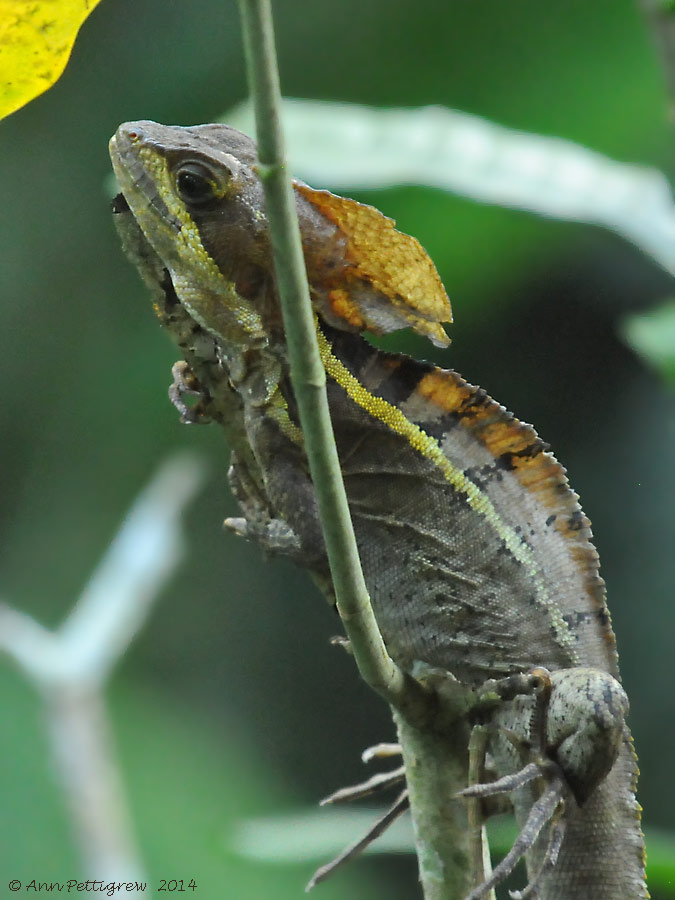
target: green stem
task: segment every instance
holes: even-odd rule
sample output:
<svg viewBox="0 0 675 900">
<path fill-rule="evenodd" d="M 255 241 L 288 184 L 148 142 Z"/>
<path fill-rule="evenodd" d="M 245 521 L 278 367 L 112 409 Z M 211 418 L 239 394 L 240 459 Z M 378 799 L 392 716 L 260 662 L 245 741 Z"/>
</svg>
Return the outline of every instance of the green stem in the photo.
<svg viewBox="0 0 675 900">
<path fill-rule="evenodd" d="M 455 792 L 467 782 L 466 751 L 468 736 L 460 720 L 450 736 L 433 732 L 433 707 L 443 700 L 401 671 L 388 655 L 375 619 L 362 572 L 335 445 L 326 394 L 326 377 L 317 344 L 293 191 L 286 167 L 279 117 L 280 91 L 269 0 L 239 0 L 250 89 L 255 112 L 260 176 L 262 180 L 294 390 L 313 484 L 315 488 L 337 603 L 362 678 L 394 707 L 406 768 L 412 813 L 416 831 L 420 872 L 426 900 L 459 900 L 467 893 L 469 884 L 466 816 L 463 803 L 455 799 Z"/>
<path fill-rule="evenodd" d="M 315 488 L 337 603 L 360 672 L 365 681 L 393 704 L 401 704 L 410 682 L 388 655 L 373 614 L 360 563 L 338 459 L 327 402 L 325 372 L 319 355 L 292 186 L 286 166 L 279 116 L 280 94 L 271 12 L 269 0 L 239 0 L 250 89 L 255 110 L 260 176 L 263 184 L 278 288 L 282 309 L 293 386 L 298 406 L 312 481 Z"/>
<path fill-rule="evenodd" d="M 652 32 L 655 45 L 657 49 L 665 78 L 668 97 L 668 114 L 671 127 L 675 118 L 675 3 L 671 0 L 641 0 L 640 5 Z"/>
</svg>

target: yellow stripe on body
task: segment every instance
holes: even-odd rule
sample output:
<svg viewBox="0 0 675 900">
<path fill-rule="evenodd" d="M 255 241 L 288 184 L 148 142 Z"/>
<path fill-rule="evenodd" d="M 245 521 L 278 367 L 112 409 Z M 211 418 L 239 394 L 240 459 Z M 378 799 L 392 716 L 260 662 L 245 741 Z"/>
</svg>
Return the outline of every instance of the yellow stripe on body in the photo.
<svg viewBox="0 0 675 900">
<path fill-rule="evenodd" d="M 488 496 L 458 468 L 452 464 L 437 441 L 408 419 L 399 408 L 370 393 L 333 353 L 330 344 L 317 323 L 317 336 L 320 354 L 326 373 L 340 385 L 355 403 L 394 432 L 403 436 L 416 451 L 436 465 L 453 488 L 465 496 L 470 507 L 483 517 L 495 532 L 515 559 L 523 565 L 534 583 L 540 603 L 547 608 L 558 640 L 569 652 L 573 662 L 578 663 L 578 656 L 574 648 L 574 639 L 567 624 L 550 596 L 533 553 L 510 526 L 502 520 Z"/>
<path fill-rule="evenodd" d="M 304 446 L 304 436 L 300 427 L 291 420 L 288 410 L 288 405 L 278 385 L 275 390 L 266 407 L 266 415 L 274 421 L 275 421 L 283 435 L 295 444 L 301 447 Z"/>
</svg>

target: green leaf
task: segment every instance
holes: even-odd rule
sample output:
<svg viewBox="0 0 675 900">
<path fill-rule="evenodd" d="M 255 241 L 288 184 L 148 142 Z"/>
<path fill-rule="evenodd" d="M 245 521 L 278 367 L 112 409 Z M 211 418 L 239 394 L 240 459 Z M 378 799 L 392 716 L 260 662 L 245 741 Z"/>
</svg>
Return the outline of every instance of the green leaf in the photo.
<svg viewBox="0 0 675 900">
<path fill-rule="evenodd" d="M 298 176 L 316 185 L 327 184 L 338 190 L 371 189 L 406 184 L 430 186 L 485 203 L 519 209 L 556 219 L 603 226 L 635 244 L 671 274 L 675 274 L 675 207 L 667 178 L 656 169 L 619 162 L 566 139 L 516 131 L 473 115 L 441 107 L 425 107 L 414 109 L 377 109 L 352 104 L 286 99 L 282 105 L 290 166 Z M 252 111 L 243 103 L 222 117 L 230 124 L 252 134 Z"/>
<path fill-rule="evenodd" d="M 295 813 L 250 819 L 239 822 L 230 834 L 228 845 L 231 852 L 247 860 L 280 864 L 297 864 L 298 860 L 316 861 L 329 859 L 366 831 L 382 813 L 384 809 L 362 807 L 347 809 L 299 810 Z M 658 890 L 663 898 L 675 898 L 675 835 L 659 829 L 648 829 L 646 836 L 648 855 L 648 879 L 651 890 Z M 414 852 L 414 839 L 409 817 L 403 816 L 365 850 L 366 854 L 410 853 Z M 488 822 L 489 841 L 494 857 L 504 856 L 509 850 L 518 833 L 512 817 L 499 816 Z"/>
<path fill-rule="evenodd" d="M 660 306 L 645 313 L 629 315 L 623 320 L 622 331 L 625 340 L 649 365 L 657 369 L 668 381 L 675 384 L 675 299 L 671 299 Z"/>
</svg>

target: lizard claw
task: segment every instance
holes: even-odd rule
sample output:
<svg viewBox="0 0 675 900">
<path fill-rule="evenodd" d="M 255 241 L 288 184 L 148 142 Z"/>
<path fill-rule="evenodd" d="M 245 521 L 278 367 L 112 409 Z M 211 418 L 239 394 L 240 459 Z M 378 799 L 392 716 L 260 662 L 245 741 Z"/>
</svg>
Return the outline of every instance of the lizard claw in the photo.
<svg viewBox="0 0 675 900">
<path fill-rule="evenodd" d="M 533 845 L 546 825 L 551 822 L 550 835 L 541 866 L 523 891 L 509 892 L 513 900 L 524 900 L 529 897 L 536 897 L 537 887 L 541 879 L 556 863 L 565 830 L 565 821 L 562 815 L 566 798 L 569 792 L 562 776 L 556 773 L 552 774 L 548 765 L 542 766 L 531 762 L 519 772 L 490 784 L 473 786 L 459 793 L 464 796 L 485 796 L 502 791 L 515 789 L 546 773 L 550 783 L 540 797 L 533 803 L 525 823 L 509 852 L 494 869 L 491 875 L 468 895 L 464 900 L 479 900 L 509 875 L 523 856 Z"/>
<path fill-rule="evenodd" d="M 209 416 L 205 414 L 204 407 L 209 399 L 208 394 L 202 389 L 187 362 L 181 360 L 172 365 L 172 374 L 173 380 L 168 390 L 169 399 L 179 413 L 181 424 L 208 424 L 210 420 Z M 197 402 L 192 404 L 185 401 L 189 398 L 197 398 Z"/>
<path fill-rule="evenodd" d="M 531 762 L 518 772 L 503 777 L 493 782 L 472 785 L 458 792 L 456 796 L 473 797 L 485 797 L 504 792 L 509 792 L 521 787 L 543 774 L 543 764 L 536 762 Z"/>
<path fill-rule="evenodd" d="M 361 853 L 386 830 L 401 815 L 409 808 L 408 789 L 404 786 L 391 807 L 373 823 L 365 835 L 350 845 L 334 859 L 317 870 L 306 887 L 307 892 L 330 875 L 338 868 Z M 386 790 L 397 783 L 405 780 L 405 767 L 401 766 L 394 770 L 378 773 L 360 784 L 340 789 L 321 801 L 320 806 L 335 803 L 346 802 Z M 362 758 L 364 763 L 374 759 L 388 758 L 400 754 L 400 746 L 396 744 L 379 744 L 364 751 Z"/>
<path fill-rule="evenodd" d="M 382 742 L 367 748 L 362 752 L 361 757 L 363 763 L 368 763 L 375 759 L 387 759 L 393 757 L 402 756 L 402 751 L 400 743 L 383 742 Z"/>
<path fill-rule="evenodd" d="M 255 521 L 241 517 L 231 517 L 224 520 L 223 526 L 238 536 L 249 540 L 253 540 L 259 543 L 269 552 L 290 555 L 299 554 L 301 549 L 299 539 L 293 530 L 282 520 L 277 518 L 267 519 L 263 521 Z"/>
<path fill-rule="evenodd" d="M 363 798 L 381 790 L 385 790 L 397 782 L 405 780 L 405 767 L 401 766 L 391 771 L 377 773 L 359 784 L 339 789 L 320 801 L 320 806 L 350 801 Z"/>
<path fill-rule="evenodd" d="M 536 897 L 538 887 L 544 875 L 548 874 L 555 866 L 565 833 L 566 827 L 566 820 L 562 814 L 564 810 L 564 805 L 562 801 L 551 818 L 551 829 L 548 844 L 540 867 L 528 884 L 522 891 L 508 891 L 512 900 L 526 900 L 531 897 Z"/>
<path fill-rule="evenodd" d="M 358 855 L 378 837 L 404 812 L 408 809 L 409 804 L 407 788 L 399 794 L 394 803 L 373 825 L 363 837 L 348 847 L 333 860 L 316 871 L 304 890 L 308 893 L 314 886 L 324 880 L 338 868 Z"/>
</svg>

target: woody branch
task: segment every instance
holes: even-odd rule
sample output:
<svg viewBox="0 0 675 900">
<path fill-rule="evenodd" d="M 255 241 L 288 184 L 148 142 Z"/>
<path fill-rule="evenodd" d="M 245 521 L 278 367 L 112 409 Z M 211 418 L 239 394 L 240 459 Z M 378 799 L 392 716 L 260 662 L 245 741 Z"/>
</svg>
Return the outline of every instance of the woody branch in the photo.
<svg viewBox="0 0 675 900">
<path fill-rule="evenodd" d="M 113 668 L 144 623 L 161 591 L 183 557 L 180 515 L 204 479 L 202 466 L 193 458 L 182 455 L 167 462 L 137 500 L 70 614 L 56 631 L 50 631 L 29 616 L 6 605 L 0 605 L 0 648 L 32 682 L 42 696 L 55 773 L 64 793 L 85 868 L 98 878 L 143 880 L 141 859 L 135 846 L 121 778 L 114 753 L 111 729 L 103 697 L 103 688 Z"/>
</svg>

